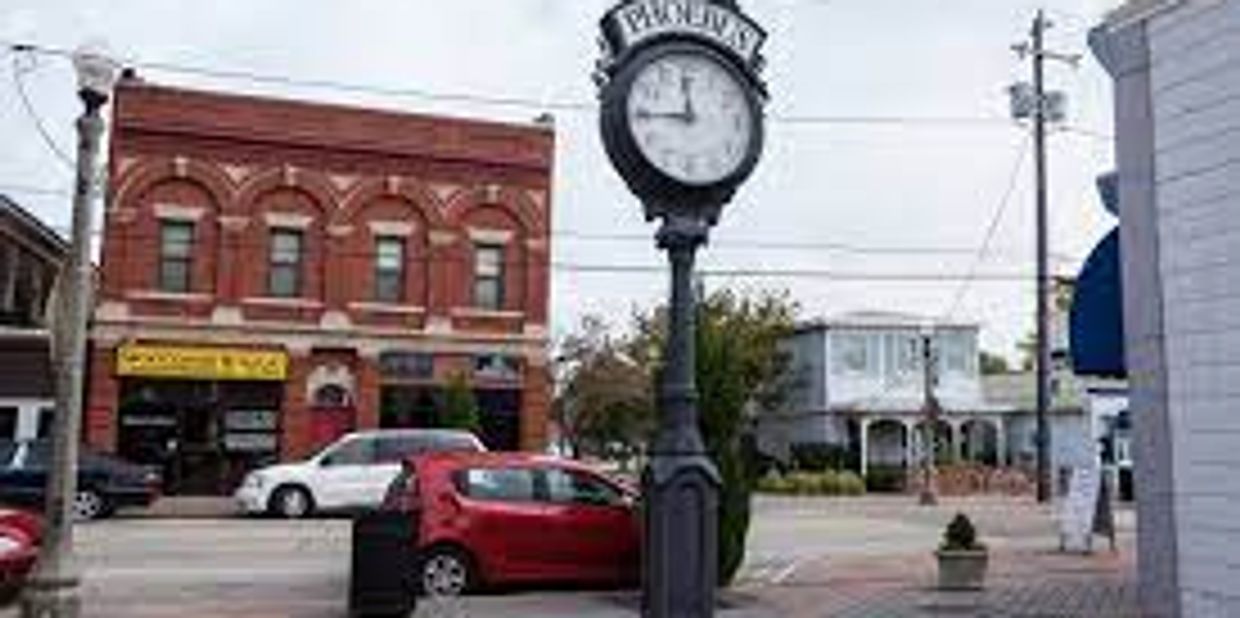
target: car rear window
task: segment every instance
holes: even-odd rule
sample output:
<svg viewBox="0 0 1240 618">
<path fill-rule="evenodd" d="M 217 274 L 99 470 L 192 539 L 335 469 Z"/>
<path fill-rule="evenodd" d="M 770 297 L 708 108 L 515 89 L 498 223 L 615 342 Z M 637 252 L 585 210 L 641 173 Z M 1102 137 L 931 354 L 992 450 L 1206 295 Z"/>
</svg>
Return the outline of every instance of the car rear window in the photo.
<svg viewBox="0 0 1240 618">
<path fill-rule="evenodd" d="M 479 500 L 513 502 L 527 502 L 536 500 L 535 483 L 535 475 L 533 470 L 520 468 L 475 468 L 460 472 L 454 477 L 458 491 L 470 498 Z"/>
</svg>

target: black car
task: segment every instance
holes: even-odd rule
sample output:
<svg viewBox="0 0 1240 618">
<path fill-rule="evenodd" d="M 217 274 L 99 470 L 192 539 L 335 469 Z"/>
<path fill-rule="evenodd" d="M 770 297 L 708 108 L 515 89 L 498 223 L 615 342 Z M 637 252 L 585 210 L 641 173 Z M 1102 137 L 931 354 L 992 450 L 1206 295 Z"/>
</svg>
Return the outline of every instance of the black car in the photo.
<svg viewBox="0 0 1240 618">
<path fill-rule="evenodd" d="M 159 474 L 148 468 L 130 463 L 114 457 L 80 449 L 79 454 L 78 488 L 73 503 L 75 519 L 88 520 L 109 516 L 118 508 L 132 506 L 148 506 L 158 497 L 160 485 Z M 44 507 L 49 465 L 52 458 L 51 441 L 37 440 L 33 441 L 0 441 L 0 503 L 41 511 Z"/>
</svg>

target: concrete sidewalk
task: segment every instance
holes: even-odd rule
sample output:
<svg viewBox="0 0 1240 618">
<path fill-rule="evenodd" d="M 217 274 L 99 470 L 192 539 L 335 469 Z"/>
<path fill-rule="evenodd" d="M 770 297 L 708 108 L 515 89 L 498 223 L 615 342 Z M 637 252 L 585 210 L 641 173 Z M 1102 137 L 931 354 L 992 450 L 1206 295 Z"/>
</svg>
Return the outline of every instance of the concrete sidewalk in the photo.
<svg viewBox="0 0 1240 618">
<path fill-rule="evenodd" d="M 240 513 L 236 504 L 231 497 L 204 496 L 166 496 L 160 498 L 148 508 L 126 508 L 119 511 L 118 516 L 125 518 L 211 519 L 238 517 Z"/>
</svg>

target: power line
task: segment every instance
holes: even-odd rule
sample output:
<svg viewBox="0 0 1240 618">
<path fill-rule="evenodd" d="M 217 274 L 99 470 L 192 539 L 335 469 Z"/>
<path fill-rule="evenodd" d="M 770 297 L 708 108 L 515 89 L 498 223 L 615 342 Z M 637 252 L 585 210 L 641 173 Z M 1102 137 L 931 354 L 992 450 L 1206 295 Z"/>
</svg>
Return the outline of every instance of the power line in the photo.
<svg viewBox="0 0 1240 618">
<path fill-rule="evenodd" d="M 13 82 L 20 101 L 25 112 L 45 145 L 54 156 L 70 171 L 76 169 L 73 160 L 58 145 L 52 137 L 28 97 L 22 78 L 23 70 L 18 64 L 18 56 L 15 55 L 12 60 L 12 68 Z"/>
<path fill-rule="evenodd" d="M 764 268 L 724 266 L 700 270 L 704 276 L 720 278 L 775 279 L 804 279 L 849 282 L 948 282 L 964 280 L 994 282 L 1025 282 L 1032 276 L 1028 273 L 1017 271 L 974 272 L 968 273 L 892 271 L 857 271 L 810 268 Z M 527 262 L 520 258 L 506 258 L 501 261 L 506 267 L 590 274 L 632 274 L 666 276 L 666 265 L 654 264 L 595 263 L 561 260 Z M 322 250 L 322 244 L 309 241 L 303 246 L 302 263 L 314 256 L 372 264 L 378 256 L 377 251 L 369 250 Z M 469 265 L 474 264 L 472 255 L 437 255 L 423 252 L 406 254 L 405 266 L 448 264 Z M 156 235 L 120 233 L 116 237 L 116 242 L 124 245 L 129 252 L 152 253 L 158 261 L 158 251 L 152 251 L 151 245 L 160 244 L 160 239 Z M 265 262 L 270 244 L 250 239 L 239 241 L 224 240 L 214 243 L 228 251 L 256 255 Z"/>
<path fill-rule="evenodd" d="M 739 249 L 763 251 L 820 252 L 867 255 L 914 256 L 936 255 L 947 256 L 975 255 L 978 249 L 959 247 L 908 246 L 868 246 L 829 241 L 815 242 L 781 241 L 742 237 L 738 238 L 714 239 L 710 242 L 714 248 Z M 551 238 L 563 241 L 654 243 L 653 237 L 648 234 L 597 233 L 568 229 L 551 231 Z M 8 184 L 0 184 L 0 192 L 9 192 L 66 197 L 71 195 L 71 191 L 58 189 Z M 1082 260 L 1071 255 L 1061 254 L 1052 256 L 1058 261 L 1068 264 L 1078 264 Z M 70 231 L 65 226 L 49 226 L 54 232 L 66 234 Z M 91 232 L 92 237 L 101 237 L 105 232 L 101 229 L 96 229 Z M 141 240 L 133 235 L 125 235 L 126 238 Z M 146 239 L 153 241 L 153 237 Z"/>
<path fill-rule="evenodd" d="M 451 103 L 466 103 L 495 107 L 524 109 L 536 112 L 554 111 L 575 112 L 592 112 L 598 109 L 596 103 L 562 100 L 441 92 L 426 89 L 385 87 L 324 79 L 313 79 L 235 69 L 227 69 L 129 58 L 124 62 L 131 66 L 165 72 L 234 81 L 242 81 L 259 84 L 319 89 Z M 847 115 L 772 113 L 767 117 L 771 122 L 794 126 L 828 125 L 833 126 L 954 127 L 1015 127 L 1014 123 L 1006 117 L 946 117 L 903 115 Z M 0 44 L 14 51 L 68 58 L 73 53 L 66 49 L 43 45 L 0 40 Z"/>
<path fill-rule="evenodd" d="M 958 287 L 948 310 L 945 315 L 950 319 L 956 313 L 973 281 L 978 268 L 986 258 L 992 241 L 1005 215 L 1018 184 L 1018 179 L 1028 153 L 1027 145 L 1028 139 L 1021 141 L 1019 148 L 1019 152 L 1008 179 L 1006 188 L 991 218 L 976 256 L 969 270 L 969 274 Z"/>
</svg>

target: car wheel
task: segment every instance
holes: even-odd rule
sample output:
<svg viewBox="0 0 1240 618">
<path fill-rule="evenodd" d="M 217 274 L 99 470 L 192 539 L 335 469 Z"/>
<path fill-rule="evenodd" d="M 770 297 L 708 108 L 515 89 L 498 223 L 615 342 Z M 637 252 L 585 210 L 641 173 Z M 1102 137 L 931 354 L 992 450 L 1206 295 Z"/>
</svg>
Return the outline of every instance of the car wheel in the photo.
<svg viewBox="0 0 1240 618">
<path fill-rule="evenodd" d="M 298 519 L 308 516 L 313 510 L 313 500 L 308 491 L 301 487 L 288 486 L 278 488 L 272 495 L 269 506 L 270 513 L 288 519 Z"/>
<path fill-rule="evenodd" d="M 464 552 L 451 547 L 436 547 L 428 550 L 419 562 L 418 582 L 422 593 L 428 596 L 455 597 L 463 594 L 473 589 L 477 582 L 477 577 L 472 559 Z"/>
<path fill-rule="evenodd" d="M 73 516 L 75 521 L 88 521 L 96 519 L 102 516 L 106 512 L 107 508 L 105 499 L 97 492 L 91 489 L 80 489 L 75 494 L 72 505 Z"/>
</svg>

